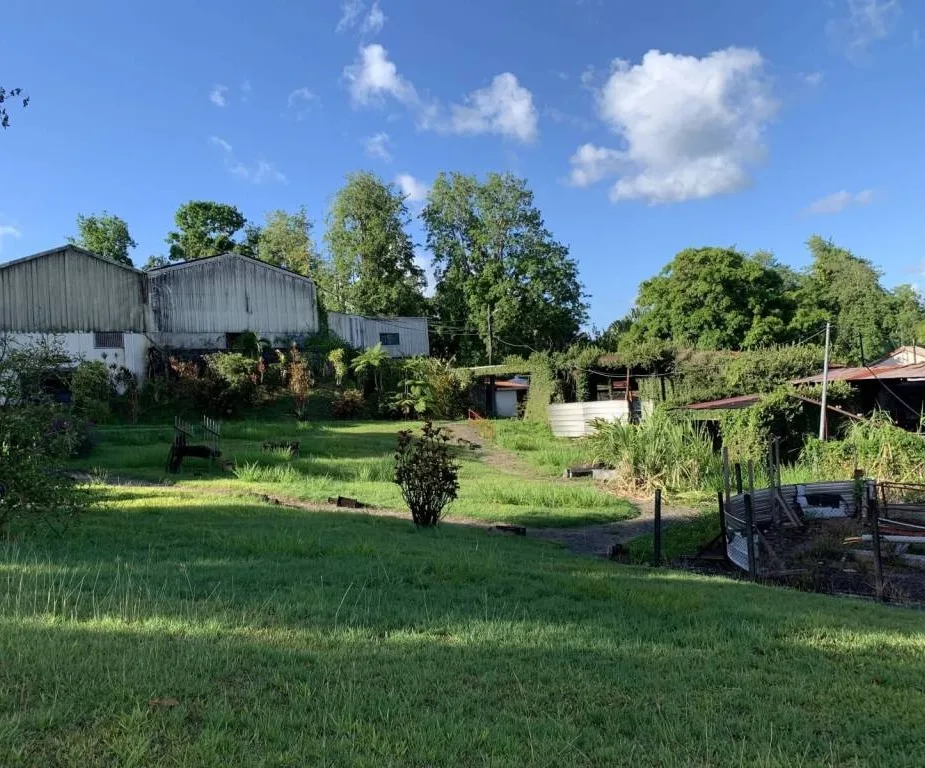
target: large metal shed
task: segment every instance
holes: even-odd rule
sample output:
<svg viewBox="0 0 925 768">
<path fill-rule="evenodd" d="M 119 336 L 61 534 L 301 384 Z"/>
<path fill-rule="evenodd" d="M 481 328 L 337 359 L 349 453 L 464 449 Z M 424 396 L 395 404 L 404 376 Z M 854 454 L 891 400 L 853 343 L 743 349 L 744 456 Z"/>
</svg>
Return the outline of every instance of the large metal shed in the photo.
<svg viewBox="0 0 925 768">
<path fill-rule="evenodd" d="M 242 255 L 229 253 L 177 264 L 149 271 L 151 301 L 159 342 L 168 348 L 225 349 L 235 334 L 251 331 L 275 343 L 306 336 L 319 330 L 316 289 L 313 281 L 306 277 Z"/>
<path fill-rule="evenodd" d="M 0 265 L 0 333 L 9 344 L 18 345 L 33 343 L 43 338 L 55 340 L 72 359 L 100 360 L 109 365 L 125 366 L 141 380 L 146 371 L 148 342 L 146 334 L 151 324 L 147 301 L 147 277 L 143 272 L 100 256 L 74 245 L 66 245 Z"/>
<path fill-rule="evenodd" d="M 430 356 L 428 319 L 424 317 L 396 317 L 360 316 L 334 312 L 330 312 L 327 317 L 330 331 L 356 349 L 365 349 L 379 344 L 393 357 Z"/>
</svg>

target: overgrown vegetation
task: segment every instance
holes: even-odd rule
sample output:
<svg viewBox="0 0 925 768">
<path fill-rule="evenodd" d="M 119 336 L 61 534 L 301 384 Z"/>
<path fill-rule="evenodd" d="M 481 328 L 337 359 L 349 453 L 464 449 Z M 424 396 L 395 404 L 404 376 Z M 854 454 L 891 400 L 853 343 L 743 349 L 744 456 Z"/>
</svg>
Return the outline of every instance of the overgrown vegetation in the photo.
<svg viewBox="0 0 925 768">
<path fill-rule="evenodd" d="M 60 532 L 76 517 L 88 509 L 92 498 L 63 471 L 65 460 L 87 447 L 88 427 L 85 417 L 56 402 L 50 390 L 53 381 L 62 377 L 69 360 L 59 346 L 42 341 L 15 350 L 5 344 L 0 349 L 0 537 L 15 537 L 23 533 L 42 531 Z M 95 367 L 89 379 L 96 379 L 99 371 Z"/>
<path fill-rule="evenodd" d="M 419 439 L 409 430 L 399 431 L 395 457 L 395 482 L 401 489 L 402 495 L 410 511 L 415 524 L 422 527 L 432 527 L 437 525 L 447 504 L 457 498 L 459 487 L 458 476 L 460 467 L 451 457 L 448 446 L 449 436 L 443 428 L 433 426 L 432 422 L 424 422 Z"/>
<path fill-rule="evenodd" d="M 662 408 L 655 408 L 652 413 L 638 423 L 597 420 L 594 431 L 587 439 L 588 452 L 593 461 L 616 469 L 616 486 L 628 492 L 647 494 L 656 488 L 677 492 L 692 491 L 721 486 L 720 462 L 713 448 L 712 439 L 705 429 L 694 422 L 674 415 Z"/>
</svg>

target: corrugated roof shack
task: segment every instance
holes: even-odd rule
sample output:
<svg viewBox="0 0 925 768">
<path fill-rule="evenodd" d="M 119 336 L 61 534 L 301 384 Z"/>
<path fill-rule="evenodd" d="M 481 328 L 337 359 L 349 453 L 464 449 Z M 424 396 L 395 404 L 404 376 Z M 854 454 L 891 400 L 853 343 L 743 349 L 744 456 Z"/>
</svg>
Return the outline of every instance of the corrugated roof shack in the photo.
<svg viewBox="0 0 925 768">
<path fill-rule="evenodd" d="M 20 345 L 32 343 L 44 337 L 55 339 L 73 359 L 97 360 L 129 368 L 141 381 L 146 372 L 148 340 L 145 335 L 152 324 L 147 305 L 147 284 L 145 274 L 131 267 L 114 262 L 73 245 L 67 245 L 0 265 L 0 331 L 10 343 Z"/>
<path fill-rule="evenodd" d="M 328 312 L 328 326 L 331 332 L 356 349 L 366 349 L 379 343 L 392 357 L 430 356 L 428 319 L 424 317 L 394 317 L 360 316 L 334 312 Z"/>
<path fill-rule="evenodd" d="M 160 345 L 170 348 L 199 349 L 224 349 L 230 347 L 236 335 L 249 330 L 277 345 L 315 333 L 319 328 L 316 287 L 311 279 L 238 254 L 223 255 L 171 265 L 149 272 L 151 302 Z"/>
</svg>

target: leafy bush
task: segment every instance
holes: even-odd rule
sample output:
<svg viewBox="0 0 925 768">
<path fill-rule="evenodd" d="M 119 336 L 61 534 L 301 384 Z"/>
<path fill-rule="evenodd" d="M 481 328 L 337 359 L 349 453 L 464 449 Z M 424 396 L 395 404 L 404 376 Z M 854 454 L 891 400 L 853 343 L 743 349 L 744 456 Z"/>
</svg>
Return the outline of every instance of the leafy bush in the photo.
<svg viewBox="0 0 925 768">
<path fill-rule="evenodd" d="M 15 350 L 0 344 L 0 534 L 7 535 L 19 529 L 47 528 L 58 532 L 74 517 L 89 506 L 91 498 L 62 471 L 62 461 L 77 451 L 86 442 L 88 433 L 86 421 L 55 401 L 45 389 L 45 382 L 62 376 L 61 367 L 69 361 L 58 344 L 40 343 Z"/>
<path fill-rule="evenodd" d="M 103 422 L 108 418 L 110 411 L 111 384 L 109 370 L 103 362 L 97 361 L 82 361 L 76 366 L 71 379 L 71 389 L 74 407 L 75 411 L 92 422 Z"/>
<path fill-rule="evenodd" d="M 344 348 L 340 347 L 330 350 L 326 359 L 331 365 L 334 373 L 336 386 L 339 387 L 342 385 L 343 377 L 347 374 L 348 368 L 346 357 L 346 352 Z"/>
<path fill-rule="evenodd" d="M 721 470 L 719 457 L 714 453 L 711 437 L 706 429 L 688 420 L 673 415 L 662 408 L 657 408 L 638 424 L 595 420 L 594 431 L 586 440 L 592 460 L 617 470 L 617 483 L 623 490 L 648 493 L 657 487 L 670 491 L 681 492 L 721 486 Z"/>
<path fill-rule="evenodd" d="M 801 463 L 811 468 L 815 476 L 821 479 L 847 479 L 852 477 L 855 468 L 863 469 L 868 477 L 888 482 L 909 483 L 921 483 L 925 473 L 925 436 L 919 433 L 908 432 L 894 425 L 887 414 L 879 413 L 869 420 L 851 423 L 843 440 L 820 441 L 816 438 L 807 439 L 801 458 Z"/>
<path fill-rule="evenodd" d="M 258 390 L 258 373 L 256 361 L 240 353 L 227 352 L 206 355 L 206 377 L 210 380 L 208 388 L 211 392 L 210 404 L 203 404 L 202 411 L 221 415 L 233 415 L 256 402 Z"/>
<path fill-rule="evenodd" d="M 290 351 L 287 380 L 290 392 L 294 398 L 295 406 L 295 415 L 300 420 L 305 418 L 307 402 L 314 382 L 308 362 L 303 359 L 297 347 L 293 344 Z"/>
<path fill-rule="evenodd" d="M 335 418 L 340 419 L 350 419 L 355 418 L 361 415 L 365 408 L 365 399 L 362 391 L 355 389 L 347 389 L 342 392 L 337 394 L 332 403 L 332 412 Z"/>
<path fill-rule="evenodd" d="M 356 356 L 352 363 L 352 368 L 356 374 L 372 384 L 372 389 L 378 392 L 382 390 L 382 370 L 389 359 L 389 353 L 382 348 L 381 342 L 365 350 Z"/>
<path fill-rule="evenodd" d="M 395 457 L 395 482 L 401 489 L 402 495 L 410 510 L 415 524 L 424 527 L 436 526 L 440 519 L 447 504 L 457 498 L 459 488 L 458 477 L 459 466 L 451 459 L 447 444 L 449 437 L 444 428 L 434 427 L 429 421 L 424 424 L 420 439 L 415 440 L 410 430 L 404 430 L 399 433 Z"/>
</svg>

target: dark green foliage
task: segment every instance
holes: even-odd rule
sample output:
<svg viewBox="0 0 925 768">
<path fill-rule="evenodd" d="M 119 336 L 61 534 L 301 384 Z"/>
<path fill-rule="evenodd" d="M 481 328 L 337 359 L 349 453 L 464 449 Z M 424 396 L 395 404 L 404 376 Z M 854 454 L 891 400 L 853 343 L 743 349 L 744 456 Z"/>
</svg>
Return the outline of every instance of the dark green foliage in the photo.
<svg viewBox="0 0 925 768">
<path fill-rule="evenodd" d="M 483 183 L 468 175 L 439 174 L 422 215 L 427 232 L 427 245 L 433 256 L 437 284 L 432 304 L 440 324 L 435 335 L 435 346 L 442 355 L 466 362 L 485 362 L 490 339 L 495 359 L 516 351 L 563 349 L 575 339 L 587 313 L 576 262 L 569 255 L 568 248 L 555 240 L 547 229 L 525 181 L 508 174 L 489 174 Z M 462 329 L 477 332 L 478 337 L 458 332 Z"/>
<path fill-rule="evenodd" d="M 371 173 L 356 173 L 348 176 L 347 183 L 335 196 L 328 217 L 325 238 L 330 256 L 317 273 L 322 302 L 327 310 L 358 314 L 412 316 L 421 315 L 424 306 L 423 289 L 425 285 L 424 272 L 415 264 L 413 243 L 406 230 L 410 220 L 404 198 L 400 192 Z"/>
<path fill-rule="evenodd" d="M 751 256 L 733 249 L 701 248 L 683 250 L 655 277 L 641 284 L 633 319 L 626 329 L 626 342 L 631 343 L 657 340 L 674 342 L 683 346 L 707 349 L 746 349 L 784 341 L 791 312 L 784 288 L 784 281 L 773 260 L 762 254 Z"/>
<path fill-rule="evenodd" d="M 12 350 L 4 346 L 0 351 L 0 535 L 47 529 L 58 533 L 91 504 L 91 498 L 63 472 L 63 462 L 83 448 L 87 442 L 88 430 L 85 420 L 54 400 L 45 391 L 43 384 L 52 376 L 61 376 L 61 366 L 69 362 L 59 346 L 41 342 L 21 349 Z"/>
<path fill-rule="evenodd" d="M 138 246 L 129 232 L 127 223 L 119 217 L 104 211 L 100 214 L 85 216 L 81 213 L 77 217 L 78 236 L 68 238 L 68 242 L 72 243 L 113 261 L 130 266 L 134 265 L 128 251 Z"/>
<path fill-rule="evenodd" d="M 410 430 L 399 432 L 395 458 L 395 482 L 401 489 L 403 497 L 409 508 L 416 526 L 432 527 L 437 525 L 447 504 L 457 498 L 459 487 L 458 479 L 459 465 L 452 460 L 448 446 L 449 435 L 442 427 L 435 427 L 428 421 L 423 425 L 421 437 L 416 440 Z"/>
<path fill-rule="evenodd" d="M 169 246 L 169 257 L 171 261 L 188 261 L 218 255 L 223 253 L 249 251 L 243 244 L 233 238 L 245 227 L 246 219 L 237 208 L 231 205 L 207 201 L 191 201 L 180 206 L 175 215 L 176 230 L 168 233 L 166 241 Z"/>
<path fill-rule="evenodd" d="M 27 107 L 30 100 L 28 96 L 22 96 L 22 88 L 15 88 L 7 89 L 0 86 L 0 127 L 5 128 L 9 127 L 9 117 L 6 104 L 12 100 L 17 99 L 21 99 L 21 103 L 23 108 Z"/>
<path fill-rule="evenodd" d="M 87 420 L 97 423 L 105 421 L 110 413 L 110 404 L 113 394 L 109 370 L 105 364 L 99 361 L 83 361 L 77 365 L 71 377 L 71 390 L 75 412 Z"/>
<path fill-rule="evenodd" d="M 171 404 L 181 413 L 198 415 L 204 414 L 220 418 L 230 417 L 255 404 L 259 390 L 260 365 L 258 361 L 236 352 L 224 352 L 204 356 L 201 363 L 194 361 L 185 361 L 171 358 L 170 365 L 172 376 L 169 386 L 163 394 L 165 403 Z"/>
<path fill-rule="evenodd" d="M 247 227 L 246 236 L 251 248 L 260 260 L 299 274 L 318 278 L 320 268 L 320 257 L 312 237 L 313 226 L 303 205 L 297 212 L 290 214 L 283 210 L 275 210 L 267 213 L 263 228 Z"/>
<path fill-rule="evenodd" d="M 365 399 L 362 391 L 357 389 L 347 389 L 336 395 L 332 403 L 332 412 L 334 417 L 338 419 L 353 419 L 362 415 L 366 407 Z"/>
</svg>

